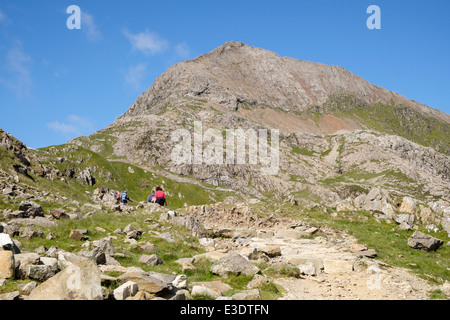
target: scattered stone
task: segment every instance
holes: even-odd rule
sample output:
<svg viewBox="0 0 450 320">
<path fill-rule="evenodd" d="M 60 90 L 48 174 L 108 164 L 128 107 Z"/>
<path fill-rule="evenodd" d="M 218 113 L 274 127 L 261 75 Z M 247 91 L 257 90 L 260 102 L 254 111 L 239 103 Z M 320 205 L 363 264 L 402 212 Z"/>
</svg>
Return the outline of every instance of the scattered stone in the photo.
<svg viewBox="0 0 450 320">
<path fill-rule="evenodd" d="M 90 251 L 83 251 L 78 253 L 79 256 L 87 258 L 93 261 L 98 265 L 106 264 L 106 255 L 104 251 L 99 247 L 95 247 Z"/>
<path fill-rule="evenodd" d="M 13 277 L 14 277 L 15 264 L 14 261 L 14 256 L 13 252 L 8 250 L 9 251 L 0 251 L 0 279 L 7 279 Z"/>
<path fill-rule="evenodd" d="M 309 275 L 313 276 L 317 274 L 316 268 L 314 264 L 310 262 L 308 262 L 304 264 L 298 266 L 300 273 L 304 275 Z"/>
<path fill-rule="evenodd" d="M 356 253 L 357 256 L 359 257 L 376 258 L 377 256 L 377 254 L 375 250 L 373 249 L 369 249 L 367 250 L 363 250 Z"/>
<path fill-rule="evenodd" d="M 105 254 L 109 254 L 110 255 L 116 253 L 116 249 L 112 242 L 107 238 L 102 238 L 102 239 L 95 241 L 93 241 L 93 246 L 95 247 L 99 247 Z"/>
<path fill-rule="evenodd" d="M 416 231 L 408 240 L 407 245 L 415 249 L 418 249 L 426 251 L 435 251 L 441 246 L 445 243 L 441 240 L 431 236 L 427 235 L 422 232 L 418 231 Z"/>
<path fill-rule="evenodd" d="M 137 283 L 130 281 L 128 281 L 120 286 L 116 289 L 110 293 L 109 298 L 115 300 L 125 300 L 128 298 L 132 297 L 137 294 L 139 288 Z"/>
<path fill-rule="evenodd" d="M 267 255 L 267 256 L 271 258 L 279 256 L 281 256 L 281 249 L 279 246 L 269 245 L 265 245 L 261 247 L 260 246 L 259 251 L 260 251 Z"/>
<path fill-rule="evenodd" d="M 192 297 L 204 296 L 208 297 L 212 299 L 215 299 L 222 295 L 221 293 L 217 291 L 207 287 L 198 285 L 194 285 L 191 292 Z"/>
<path fill-rule="evenodd" d="M 210 271 L 215 274 L 225 277 L 227 277 L 231 274 L 238 275 L 242 274 L 245 275 L 254 275 L 260 272 L 260 270 L 248 260 L 237 252 L 232 252 L 227 255 L 211 266 Z"/>
<path fill-rule="evenodd" d="M 0 296 L 0 301 L 11 300 L 17 300 L 20 296 L 20 295 L 19 291 L 13 291 L 13 292 L 2 294 Z"/>
<path fill-rule="evenodd" d="M 53 277 L 36 287 L 31 293 L 29 297 L 30 300 L 103 300 L 103 294 L 101 286 L 101 281 L 100 272 L 95 263 L 87 259 L 81 261 L 70 265 Z"/>
<path fill-rule="evenodd" d="M 33 281 L 26 283 L 17 285 L 17 289 L 21 292 L 21 294 L 25 295 L 29 295 L 37 286 L 38 284 L 34 281 Z"/>
<path fill-rule="evenodd" d="M 50 211 L 50 213 L 54 218 L 59 220 L 60 219 L 68 219 L 70 218 L 68 214 L 62 209 L 54 209 Z"/>
<path fill-rule="evenodd" d="M 409 214 L 414 216 L 416 214 L 417 210 L 417 204 L 416 200 L 410 197 L 404 197 L 400 206 L 398 209 L 398 211 L 404 213 Z"/>
<path fill-rule="evenodd" d="M 28 240 L 36 237 L 40 238 L 43 237 L 43 232 L 39 230 L 35 230 L 34 228 L 30 226 L 27 226 L 20 230 L 20 237 L 23 238 L 28 239 Z"/>
<path fill-rule="evenodd" d="M 170 243 L 175 242 L 175 238 L 171 233 L 167 232 L 165 233 L 164 233 L 160 235 L 159 234 L 159 238 L 163 239 Z"/>
<path fill-rule="evenodd" d="M 89 239 L 89 237 L 85 235 L 82 231 L 72 229 L 74 230 L 71 230 L 69 237 L 71 239 L 79 241 L 85 241 Z"/>
<path fill-rule="evenodd" d="M 139 262 L 146 264 L 148 266 L 154 266 L 163 264 L 163 260 L 155 254 L 151 254 L 153 255 L 142 255 L 139 260 Z"/>
<path fill-rule="evenodd" d="M 119 285 L 123 284 L 129 281 L 135 282 L 138 286 L 140 291 L 144 291 L 149 294 L 155 296 L 162 296 L 168 293 L 170 293 L 173 288 L 172 285 L 148 273 L 134 272 L 128 272 L 116 278 Z"/>
<path fill-rule="evenodd" d="M 175 287 L 179 289 L 184 289 L 189 290 L 188 279 L 186 275 L 179 275 L 175 278 L 176 279 L 172 281 L 172 285 Z"/>
<path fill-rule="evenodd" d="M 256 274 L 252 280 L 247 284 L 247 288 L 249 289 L 253 289 L 264 286 L 265 285 L 269 283 L 270 281 L 267 277 L 262 275 Z"/>
<path fill-rule="evenodd" d="M 415 216 L 412 214 L 401 214 L 397 215 L 393 215 L 393 220 L 399 224 L 400 229 L 405 230 L 411 230 L 414 226 Z"/>
<path fill-rule="evenodd" d="M 260 290 L 258 289 L 250 289 L 252 290 L 247 290 L 234 294 L 232 297 L 233 300 L 255 300 L 260 298 Z"/>
<path fill-rule="evenodd" d="M 26 268 L 26 277 L 36 281 L 43 282 L 49 279 L 54 276 L 57 272 L 57 268 L 53 266 L 49 265 L 28 265 Z"/>
<path fill-rule="evenodd" d="M 14 255 L 15 267 L 15 277 L 18 279 L 24 279 L 27 275 L 27 267 L 30 265 L 38 265 L 40 262 L 40 258 L 39 254 L 35 253 L 20 253 L 22 254 L 18 254 Z"/>
<path fill-rule="evenodd" d="M 19 206 L 19 210 L 24 212 L 24 218 L 37 217 L 44 217 L 44 212 L 41 206 L 33 201 L 32 201 L 26 200 L 28 201 L 22 201 Z"/>
<path fill-rule="evenodd" d="M 142 252 L 151 253 L 155 252 L 157 249 L 157 247 L 155 245 L 148 242 L 144 243 L 146 244 L 141 245 L 137 245 L 137 249 Z"/>
</svg>

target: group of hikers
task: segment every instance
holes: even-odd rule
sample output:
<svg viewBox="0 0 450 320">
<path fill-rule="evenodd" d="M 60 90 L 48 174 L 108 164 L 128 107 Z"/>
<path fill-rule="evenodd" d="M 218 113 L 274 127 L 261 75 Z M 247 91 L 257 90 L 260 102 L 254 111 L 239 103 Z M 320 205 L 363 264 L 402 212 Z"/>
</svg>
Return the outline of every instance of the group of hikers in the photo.
<svg viewBox="0 0 450 320">
<path fill-rule="evenodd" d="M 94 200 L 104 200 L 110 197 L 114 196 L 114 200 L 115 200 L 117 204 L 122 204 L 126 205 L 133 200 L 129 198 L 127 190 L 122 193 L 111 191 L 102 186 L 101 189 L 97 188 L 94 192 Z M 167 201 L 166 196 L 161 187 L 157 187 L 152 189 L 151 194 L 147 198 L 147 203 L 156 203 L 162 206 L 167 206 Z M 105 198 L 108 193 L 109 197 Z"/>
<path fill-rule="evenodd" d="M 156 203 L 160 205 L 161 206 L 167 206 L 167 201 L 166 196 L 162 189 L 163 188 L 158 187 L 157 188 L 152 190 L 151 194 L 148 196 L 147 201 L 149 203 Z M 115 200 L 120 203 L 125 205 L 132 201 L 129 197 L 127 191 L 126 191 L 121 194 L 118 191 L 115 196 Z"/>
</svg>

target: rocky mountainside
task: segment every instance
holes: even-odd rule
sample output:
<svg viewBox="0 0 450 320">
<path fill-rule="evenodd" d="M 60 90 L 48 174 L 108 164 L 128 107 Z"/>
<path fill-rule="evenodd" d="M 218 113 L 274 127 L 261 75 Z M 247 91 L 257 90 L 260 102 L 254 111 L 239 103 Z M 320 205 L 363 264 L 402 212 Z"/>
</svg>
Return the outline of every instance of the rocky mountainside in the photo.
<svg viewBox="0 0 450 320">
<path fill-rule="evenodd" d="M 95 299 L 180 299 L 197 297 L 245 299 L 249 298 L 320 299 L 427 299 L 432 291 L 440 297 L 448 295 L 448 275 L 450 224 L 450 116 L 372 84 L 342 68 L 282 57 L 270 51 L 231 42 L 193 60 L 181 62 L 171 67 L 114 123 L 88 137 L 79 137 L 63 145 L 34 150 L 0 129 L 0 299 L 37 299 L 50 296 L 66 299 L 83 297 Z M 144 202 L 155 186 L 162 186 L 169 200 L 168 209 Z M 177 132 L 182 134 L 187 150 L 201 155 L 201 161 L 177 161 L 173 154 L 181 144 Z M 242 152 L 228 140 L 230 131 L 237 135 L 268 133 L 257 140 L 247 139 Z M 119 205 L 113 195 L 126 190 L 133 201 L 130 205 Z M 75 273 L 82 283 L 81 292 L 65 286 L 70 275 Z M 263 154 L 262 137 L 268 145 L 269 165 L 259 158 L 252 164 L 252 156 Z M 422 275 L 426 280 L 410 275 L 406 269 Z M 235 156 L 228 162 L 229 151 Z M 60 285 L 65 290 L 53 292 Z M 22 286 L 16 280 L 27 281 Z"/>
<path fill-rule="evenodd" d="M 120 117 L 113 124 L 89 137 L 81 137 L 69 142 L 99 153 L 109 159 L 120 159 L 145 168 L 152 168 L 165 175 L 171 175 L 175 179 L 194 181 L 227 188 L 249 197 L 281 199 L 290 195 L 308 205 L 321 204 L 334 208 L 343 201 L 368 193 L 374 186 L 390 193 L 393 208 L 404 196 L 411 197 L 427 208 L 443 200 L 446 207 L 450 200 L 450 116 L 446 114 L 371 84 L 343 68 L 281 57 L 267 50 L 251 47 L 242 43 L 230 42 L 193 60 L 181 62 L 171 67 Z M 261 165 L 235 164 L 173 163 L 172 154 L 176 144 L 170 136 L 178 129 L 188 130 L 194 137 L 194 123 L 201 122 L 204 133 L 209 127 L 225 134 L 227 129 L 261 130 L 279 129 L 279 165 L 276 175 L 261 175 Z"/>
</svg>

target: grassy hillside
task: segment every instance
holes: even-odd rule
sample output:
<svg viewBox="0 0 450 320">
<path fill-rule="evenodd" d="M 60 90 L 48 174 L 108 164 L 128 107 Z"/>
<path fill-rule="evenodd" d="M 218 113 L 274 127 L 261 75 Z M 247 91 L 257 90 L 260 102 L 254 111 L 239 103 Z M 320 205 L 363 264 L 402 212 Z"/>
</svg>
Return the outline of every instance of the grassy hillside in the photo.
<svg viewBox="0 0 450 320">
<path fill-rule="evenodd" d="M 371 106 L 354 97 L 350 94 L 331 95 L 323 106 L 316 106 L 311 108 L 310 112 L 317 114 L 317 112 L 324 113 L 330 113 L 336 116 L 349 118 L 355 121 L 363 127 L 384 133 L 400 136 L 427 147 L 433 147 L 438 151 L 450 156 L 450 125 L 434 118 L 425 116 L 404 105 L 376 103 L 375 105 Z"/>
</svg>

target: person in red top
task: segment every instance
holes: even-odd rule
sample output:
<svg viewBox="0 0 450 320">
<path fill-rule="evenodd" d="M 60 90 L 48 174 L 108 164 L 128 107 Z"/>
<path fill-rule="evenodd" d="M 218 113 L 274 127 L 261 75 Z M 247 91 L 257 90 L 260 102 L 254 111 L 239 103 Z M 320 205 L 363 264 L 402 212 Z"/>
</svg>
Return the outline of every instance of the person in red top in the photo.
<svg viewBox="0 0 450 320">
<path fill-rule="evenodd" d="M 160 187 L 157 187 L 153 202 L 157 203 L 162 206 L 167 206 L 167 202 L 165 194 Z"/>
</svg>

